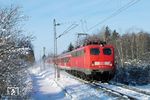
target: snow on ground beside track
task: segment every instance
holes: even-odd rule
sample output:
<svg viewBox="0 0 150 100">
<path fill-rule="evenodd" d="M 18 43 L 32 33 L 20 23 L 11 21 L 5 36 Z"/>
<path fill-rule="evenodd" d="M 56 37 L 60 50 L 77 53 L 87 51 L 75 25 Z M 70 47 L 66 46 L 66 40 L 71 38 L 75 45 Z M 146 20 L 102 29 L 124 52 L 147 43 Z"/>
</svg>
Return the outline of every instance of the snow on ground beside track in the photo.
<svg viewBox="0 0 150 100">
<path fill-rule="evenodd" d="M 119 91 L 117 92 L 122 93 L 134 98 L 136 98 L 138 100 L 150 100 L 150 96 L 144 94 L 138 93 L 138 92 L 127 89 L 113 85 L 105 84 L 101 84 L 101 86 L 102 86 L 112 89 L 110 90 Z"/>
<path fill-rule="evenodd" d="M 62 78 L 57 81 L 61 87 L 65 88 L 69 94 L 71 94 L 74 99 L 79 100 L 96 100 L 103 99 L 101 100 L 108 99 L 106 100 L 114 98 L 100 90 L 99 91 L 90 87 L 89 85 L 85 84 L 82 83 L 77 80 L 73 79 L 74 78 L 68 77 L 69 76 L 65 73 L 62 73 L 61 77 Z"/>
<path fill-rule="evenodd" d="M 109 94 L 99 89 L 95 89 L 91 87 L 87 84 L 81 83 L 80 81 L 76 80 L 71 76 L 63 71 L 61 71 L 60 77 L 61 78 L 57 80 L 54 78 L 55 72 L 54 73 L 55 69 L 54 70 L 53 65 L 46 65 L 44 69 L 42 64 L 41 68 L 40 65 L 35 65 L 37 66 L 34 66 L 30 69 L 32 81 L 32 88 L 33 86 L 32 93 L 32 99 L 35 100 L 68 100 L 72 99 L 77 100 L 117 100 L 115 99 L 119 100 L 119 98 Z M 111 88 L 125 93 L 131 95 L 132 95 L 132 92 L 128 90 L 124 89 L 117 88 L 114 86 L 111 87 Z M 146 85 L 148 86 L 136 86 L 136 87 L 144 89 L 150 91 L 150 85 Z M 67 95 L 66 92 L 67 90 L 67 93 L 71 95 L 72 96 Z"/>
<path fill-rule="evenodd" d="M 36 66 L 34 67 L 33 67 L 31 71 L 31 75 L 33 83 L 31 84 L 33 84 L 32 95 L 32 99 L 35 100 L 66 100 L 67 98 L 66 99 L 65 94 L 60 87 L 58 87 L 54 80 L 54 74 L 53 69 L 52 71 L 49 67 L 47 70 L 41 71 L 41 70 L 40 66 Z"/>
<path fill-rule="evenodd" d="M 150 84 L 146 85 L 138 86 L 135 86 L 135 87 L 145 91 L 150 92 Z"/>
<path fill-rule="evenodd" d="M 37 65 L 38 66 L 34 66 L 31 70 L 30 68 L 31 73 L 33 89 L 32 92 L 32 99 L 35 100 L 68 100 L 72 99 L 77 100 L 112 100 L 117 99 L 117 97 L 111 96 L 108 94 L 100 90 L 97 90 L 90 87 L 89 85 L 85 84 L 82 83 L 72 78 L 67 74 L 66 74 L 63 72 L 61 72 L 61 78 L 58 80 L 57 81 L 54 77 L 54 68 L 52 66 L 48 65 L 47 64 L 45 70 L 41 71 L 42 69 Z M 68 94 L 67 96 L 65 91 L 66 91 L 73 96 L 71 98 Z"/>
<path fill-rule="evenodd" d="M 56 81 L 51 80 L 46 79 L 48 78 L 42 78 L 39 76 L 40 77 L 34 76 L 33 77 L 33 82 L 34 80 L 33 87 L 33 97 L 31 97 L 35 100 L 54 100 L 58 99 L 56 100 L 60 99 L 58 100 L 63 99 L 65 99 L 65 95 L 61 88 L 57 86 L 58 85 L 54 82 Z"/>
</svg>

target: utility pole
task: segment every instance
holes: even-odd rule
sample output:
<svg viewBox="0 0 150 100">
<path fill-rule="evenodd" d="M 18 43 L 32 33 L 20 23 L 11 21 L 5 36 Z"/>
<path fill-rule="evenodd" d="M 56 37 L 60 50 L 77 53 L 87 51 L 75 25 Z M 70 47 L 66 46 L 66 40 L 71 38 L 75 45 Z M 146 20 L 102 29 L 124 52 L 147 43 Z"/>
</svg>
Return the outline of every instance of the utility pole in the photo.
<svg viewBox="0 0 150 100">
<path fill-rule="evenodd" d="M 56 26 L 60 25 L 58 22 L 57 24 L 55 19 L 53 20 L 54 28 L 54 61 L 55 73 L 55 77 L 56 79 L 60 78 L 60 69 L 58 67 L 57 60 L 56 62 L 57 58 L 57 39 Z"/>
<path fill-rule="evenodd" d="M 55 74 L 55 78 L 58 79 L 60 78 L 60 69 L 58 68 L 57 55 L 57 39 L 58 39 L 62 36 L 66 34 L 71 30 L 78 26 L 78 24 L 73 24 L 67 28 L 64 32 L 57 37 L 56 26 L 59 26 L 60 24 L 61 23 L 56 23 L 56 21 L 54 18 L 53 22 L 54 28 L 54 60 Z"/>
<path fill-rule="evenodd" d="M 43 47 L 43 54 L 42 58 L 43 62 L 43 69 L 45 69 L 45 59 L 46 61 L 45 49 L 47 48 Z"/>
</svg>

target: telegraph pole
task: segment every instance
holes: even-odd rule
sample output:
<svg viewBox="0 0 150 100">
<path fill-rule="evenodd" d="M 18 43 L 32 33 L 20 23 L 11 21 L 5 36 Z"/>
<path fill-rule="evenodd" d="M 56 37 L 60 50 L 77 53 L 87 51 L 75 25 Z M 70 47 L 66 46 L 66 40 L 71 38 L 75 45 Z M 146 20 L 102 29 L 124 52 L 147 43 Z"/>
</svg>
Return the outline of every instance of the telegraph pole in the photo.
<svg viewBox="0 0 150 100">
<path fill-rule="evenodd" d="M 60 69 L 58 67 L 57 60 L 56 62 L 57 58 L 57 39 L 56 26 L 60 25 L 58 22 L 57 24 L 55 19 L 53 20 L 54 28 L 54 61 L 55 73 L 55 77 L 56 79 L 60 78 Z"/>
<path fill-rule="evenodd" d="M 43 62 L 43 69 L 45 69 L 45 62 L 46 58 L 45 51 L 46 49 L 47 48 L 43 47 L 43 54 L 42 58 Z"/>
<path fill-rule="evenodd" d="M 56 58 L 56 25 L 55 27 L 56 23 L 55 19 L 53 20 L 54 30 L 54 62 L 55 74 L 55 79 L 56 77 L 56 60 L 55 62 Z"/>
<path fill-rule="evenodd" d="M 57 39 L 66 34 L 71 30 L 79 25 L 77 24 L 73 24 L 70 26 L 68 27 L 70 28 L 68 28 L 61 34 L 57 37 L 56 26 L 59 26 L 60 24 L 61 23 L 56 23 L 56 22 L 55 18 L 53 21 L 54 29 L 54 60 L 55 74 L 55 78 L 58 79 L 60 78 L 60 69 L 58 68 L 58 64 L 56 60 L 57 60 Z"/>
</svg>

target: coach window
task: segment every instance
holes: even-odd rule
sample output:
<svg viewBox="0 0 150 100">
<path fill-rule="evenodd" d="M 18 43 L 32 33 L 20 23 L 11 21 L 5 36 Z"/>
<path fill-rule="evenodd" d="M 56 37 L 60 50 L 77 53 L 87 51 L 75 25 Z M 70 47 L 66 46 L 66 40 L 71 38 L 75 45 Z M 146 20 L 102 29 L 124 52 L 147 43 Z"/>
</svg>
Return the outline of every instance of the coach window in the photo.
<svg viewBox="0 0 150 100">
<path fill-rule="evenodd" d="M 72 52 L 71 54 L 74 58 L 76 56 L 76 52 Z"/>
<path fill-rule="evenodd" d="M 67 56 L 65 59 L 64 57 L 64 62 L 69 62 L 69 58 Z"/>
<path fill-rule="evenodd" d="M 90 54 L 93 55 L 99 55 L 100 51 L 99 48 L 91 48 L 90 50 Z"/>
<path fill-rule="evenodd" d="M 77 51 L 77 55 L 75 56 L 80 56 L 80 51 Z"/>
<path fill-rule="evenodd" d="M 84 50 L 80 50 L 79 52 L 78 50 L 78 56 L 83 56 L 84 54 Z"/>
<path fill-rule="evenodd" d="M 81 55 L 84 55 L 84 50 L 82 50 L 81 53 Z"/>
<path fill-rule="evenodd" d="M 107 55 L 111 55 L 111 49 L 109 48 L 104 48 L 103 51 L 104 54 Z"/>
</svg>

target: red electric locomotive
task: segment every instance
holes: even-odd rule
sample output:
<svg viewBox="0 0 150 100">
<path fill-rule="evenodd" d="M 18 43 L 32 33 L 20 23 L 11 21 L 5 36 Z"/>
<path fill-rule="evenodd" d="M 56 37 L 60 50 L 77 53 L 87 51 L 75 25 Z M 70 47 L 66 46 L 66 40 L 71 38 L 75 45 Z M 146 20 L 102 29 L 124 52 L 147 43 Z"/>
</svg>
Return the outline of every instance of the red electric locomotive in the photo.
<svg viewBox="0 0 150 100">
<path fill-rule="evenodd" d="M 113 77 L 115 72 L 114 55 L 114 50 L 113 46 L 109 45 L 103 45 L 94 44 L 90 45 L 84 46 L 72 51 L 62 55 L 58 57 L 58 64 L 61 69 L 69 70 L 69 72 L 75 72 L 79 75 L 78 76 L 84 77 L 82 76 L 86 76 L 86 78 L 97 80 L 103 80 L 108 81 Z"/>
</svg>

